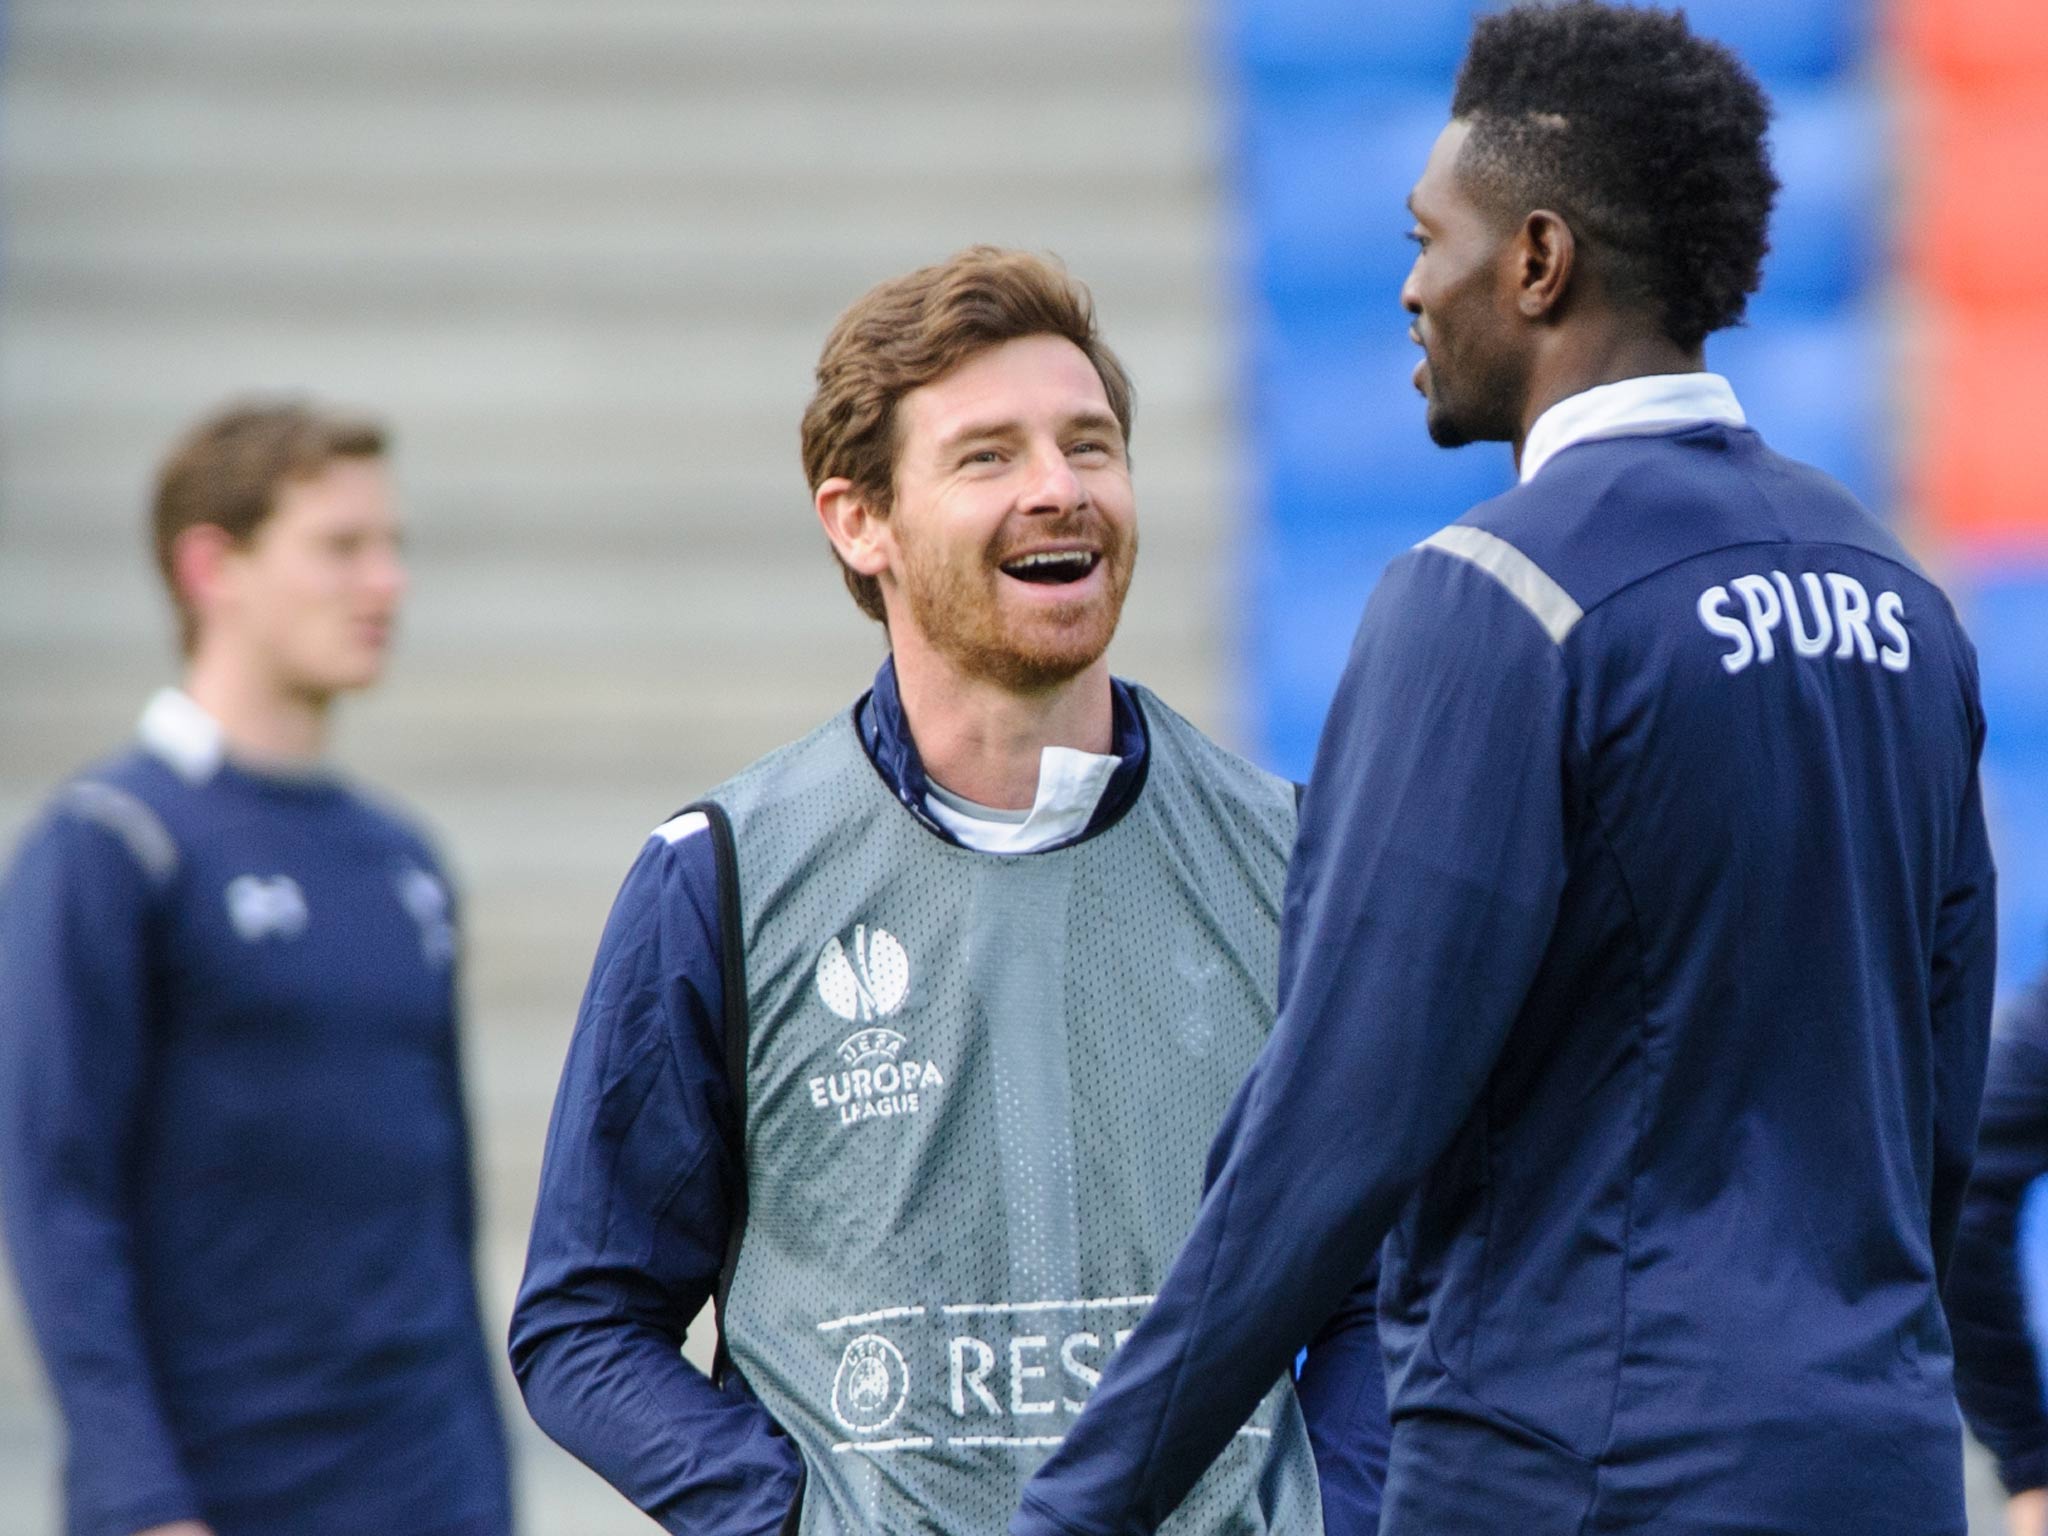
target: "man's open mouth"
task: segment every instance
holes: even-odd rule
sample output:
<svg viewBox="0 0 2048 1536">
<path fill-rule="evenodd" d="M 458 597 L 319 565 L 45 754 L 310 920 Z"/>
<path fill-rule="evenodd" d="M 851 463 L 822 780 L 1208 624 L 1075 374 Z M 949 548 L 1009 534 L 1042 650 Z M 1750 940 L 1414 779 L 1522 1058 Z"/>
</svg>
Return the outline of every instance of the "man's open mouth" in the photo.
<svg viewBox="0 0 2048 1536">
<path fill-rule="evenodd" d="M 1018 580 L 1043 585 L 1064 585 L 1079 581 L 1089 575 L 1100 561 L 1100 553 L 1088 550 L 1067 550 L 1029 554 L 1001 563 L 1002 572 Z"/>
</svg>

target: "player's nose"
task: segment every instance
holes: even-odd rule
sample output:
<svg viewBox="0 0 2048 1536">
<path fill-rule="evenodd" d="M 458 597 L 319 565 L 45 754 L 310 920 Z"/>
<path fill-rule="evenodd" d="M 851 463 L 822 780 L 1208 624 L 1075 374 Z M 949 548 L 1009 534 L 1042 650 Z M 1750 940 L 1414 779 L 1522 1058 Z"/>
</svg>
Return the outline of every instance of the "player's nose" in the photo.
<svg viewBox="0 0 2048 1536">
<path fill-rule="evenodd" d="M 1027 512 L 1060 512 L 1076 510 L 1087 503 L 1087 491 L 1066 453 L 1056 444 L 1035 452 L 1031 461 L 1031 475 L 1027 482 L 1025 504 Z"/>
</svg>

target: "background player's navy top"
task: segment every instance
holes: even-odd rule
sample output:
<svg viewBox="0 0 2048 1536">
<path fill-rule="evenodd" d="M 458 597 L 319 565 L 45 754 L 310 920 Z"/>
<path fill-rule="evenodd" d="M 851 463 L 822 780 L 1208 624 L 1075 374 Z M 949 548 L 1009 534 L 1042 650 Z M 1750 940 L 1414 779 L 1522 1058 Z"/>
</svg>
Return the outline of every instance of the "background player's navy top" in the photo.
<svg viewBox="0 0 2048 1536">
<path fill-rule="evenodd" d="M 453 910 L 432 852 L 410 829 L 333 778 L 266 776 L 220 759 L 204 718 L 183 695 L 162 695 L 145 718 L 145 746 L 97 767 L 63 789 L 23 845 L 0 902 L 0 1186 L 13 1265 L 67 1426 L 67 1527 L 76 1536 L 118 1536 L 171 1519 L 203 1518 L 222 1536 L 500 1536 L 510 1528 L 505 1454 L 475 1294 L 470 1173 L 456 1046 Z"/>
<path fill-rule="evenodd" d="M 1215 1182 L 1163 1292 L 1025 1498 L 1016 1533 L 1148 1531 L 1173 1506 L 1383 1236 L 1380 1318 L 1394 1423 L 1382 1528 L 1399 1536 L 1576 1536 L 1625 1531 L 1961 1536 L 1960 1427 L 1939 1290 L 1975 1136 L 1992 982 L 1992 879 L 1975 774 L 1982 732 L 1973 654 L 1945 598 L 1839 486 L 1730 423 L 1657 424 L 1618 410 L 1624 435 L 1568 445 L 1526 482 L 1394 562 L 1368 605 L 1310 780 L 1284 917 L 1279 1022 L 1218 1144 Z"/>
<path fill-rule="evenodd" d="M 1955 1339 L 1958 1393 L 1973 1431 L 1996 1456 L 2000 1478 L 2011 1493 L 2048 1486 L 2048 1402 L 2044 1402 L 2041 1362 L 2029 1325 L 2021 1272 L 2020 1211 L 2028 1189 L 2048 1171 L 2048 977 L 2044 977 L 2004 1013 L 1992 1045 L 1978 1149 L 1946 1291 L 1947 1308 Z"/>
<path fill-rule="evenodd" d="M 730 1151 L 733 1105 L 725 1067 L 717 868 L 708 834 L 669 839 L 667 829 L 647 842 L 614 904 L 571 1043 L 549 1133 L 525 1280 L 512 1318 L 512 1361 L 535 1421 L 669 1530 L 699 1536 L 774 1536 L 792 1509 L 801 1458 L 736 1377 L 721 1390 L 678 1355 L 685 1328 L 712 1296 L 726 1252 L 737 1170 Z M 1299 1390 L 1318 1460 L 1329 1536 L 1372 1536 L 1388 1430 L 1369 1286 L 1323 1320 Z M 897 693 L 892 662 L 854 711 L 867 754 L 902 803 L 939 837 L 955 841 L 926 806 L 929 785 Z M 1143 716 L 1126 686 L 1115 683 L 1113 752 L 1121 759 L 1080 835 L 1092 837 L 1121 818 L 1144 788 L 1147 745 Z"/>
</svg>

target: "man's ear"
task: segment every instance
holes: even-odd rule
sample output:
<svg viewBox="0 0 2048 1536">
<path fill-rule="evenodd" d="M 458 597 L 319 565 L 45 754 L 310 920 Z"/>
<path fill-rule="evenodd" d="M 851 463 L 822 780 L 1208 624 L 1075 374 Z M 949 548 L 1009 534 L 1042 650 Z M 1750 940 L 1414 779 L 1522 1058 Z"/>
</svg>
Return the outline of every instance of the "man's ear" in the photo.
<svg viewBox="0 0 2048 1536">
<path fill-rule="evenodd" d="M 1573 279 L 1577 259 L 1576 238 L 1566 221 L 1554 211 L 1539 209 L 1529 213 L 1511 243 L 1517 306 L 1523 317 L 1536 321 L 1556 312 L 1561 305 Z"/>
<path fill-rule="evenodd" d="M 886 516 L 876 511 L 867 498 L 845 477 L 831 477 L 819 484 L 813 501 L 822 527 L 842 562 L 859 575 L 879 578 L 892 568 L 894 548 Z"/>
<path fill-rule="evenodd" d="M 183 605 L 193 614 L 202 617 L 217 609 L 227 590 L 231 563 L 237 547 L 231 535 L 217 524 L 201 523 L 187 527 L 174 536 L 170 552 L 170 575 Z"/>
</svg>

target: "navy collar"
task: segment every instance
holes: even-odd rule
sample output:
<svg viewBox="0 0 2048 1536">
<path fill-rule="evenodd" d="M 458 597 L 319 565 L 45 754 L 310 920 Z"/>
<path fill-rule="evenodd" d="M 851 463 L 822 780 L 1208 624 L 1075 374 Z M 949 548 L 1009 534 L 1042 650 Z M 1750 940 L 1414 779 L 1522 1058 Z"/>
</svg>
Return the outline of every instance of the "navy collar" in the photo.
<svg viewBox="0 0 2048 1536">
<path fill-rule="evenodd" d="M 957 839 L 930 814 L 926 801 L 930 783 L 903 710 L 891 656 L 881 664 L 873 688 L 854 705 L 853 718 L 860 740 L 871 762 L 897 798 L 930 832 L 957 846 Z M 1071 846 L 1110 828 L 1136 801 L 1145 781 L 1148 761 L 1148 735 L 1142 712 L 1131 686 L 1112 678 L 1112 752 L 1120 760 L 1086 829 L 1076 838 L 1053 847 Z"/>
</svg>

